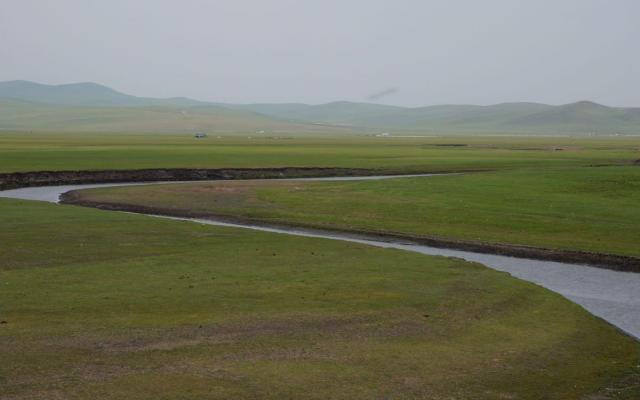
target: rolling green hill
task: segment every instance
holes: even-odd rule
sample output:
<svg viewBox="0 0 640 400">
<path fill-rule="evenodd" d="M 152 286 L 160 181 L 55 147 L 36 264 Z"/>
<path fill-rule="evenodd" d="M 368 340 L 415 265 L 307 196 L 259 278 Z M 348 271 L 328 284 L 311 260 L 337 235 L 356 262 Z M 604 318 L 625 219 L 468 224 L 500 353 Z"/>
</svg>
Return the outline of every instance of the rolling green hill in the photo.
<svg viewBox="0 0 640 400">
<path fill-rule="evenodd" d="M 261 104 L 239 105 L 223 105 L 231 108 L 254 112 L 285 119 L 315 123 L 367 127 L 380 127 L 385 125 L 386 118 L 403 117 L 408 109 L 400 107 L 376 104 L 340 101 L 317 105 L 310 105 L 297 103 L 289 104 Z"/>
<path fill-rule="evenodd" d="M 0 82 L 0 98 L 4 98 L 32 102 L 60 105 L 85 106 L 115 106 L 119 107 L 126 106 L 192 106 L 207 105 L 208 103 L 181 97 L 162 99 L 147 98 L 128 95 L 99 84 L 89 82 L 58 85 L 48 85 L 25 81 L 18 80 L 14 81 Z"/>
<path fill-rule="evenodd" d="M 377 129 L 432 132 L 436 133 L 455 132 L 504 133 L 528 133 L 551 134 L 557 133 L 590 134 L 640 134 L 640 108 L 613 108 L 590 102 L 583 101 L 566 105 L 556 106 L 534 103 L 506 103 L 488 106 L 468 105 L 442 105 L 426 107 L 410 108 L 361 103 L 337 102 L 314 106 L 288 105 L 280 107 L 260 105 L 247 105 L 238 108 L 291 120 Z"/>
<path fill-rule="evenodd" d="M 213 134 L 218 133 L 249 133 L 276 134 L 285 133 L 344 132 L 344 129 L 278 120 L 261 114 L 229 109 L 211 105 L 191 107 L 147 106 L 127 107 L 90 107 L 68 106 L 34 103 L 16 100 L 0 99 L 0 131 L 60 131 L 83 132 L 147 132 L 170 133 L 188 133 L 202 131 Z"/>
<path fill-rule="evenodd" d="M 46 85 L 25 81 L 0 82 L 0 130 L 40 130 L 44 129 L 98 131 L 139 131 L 148 132 L 204 130 L 219 132 L 344 132 L 395 133 L 400 135 L 407 132 L 432 134 L 449 133 L 577 134 L 583 135 L 600 134 L 640 134 L 640 108 L 614 108 L 586 101 L 558 106 L 535 103 L 505 103 L 487 106 L 469 105 L 442 105 L 414 108 L 342 101 L 316 105 L 297 103 L 273 104 L 236 104 L 210 103 L 184 98 L 157 99 L 131 96 L 94 83 L 82 83 L 62 85 Z"/>
</svg>

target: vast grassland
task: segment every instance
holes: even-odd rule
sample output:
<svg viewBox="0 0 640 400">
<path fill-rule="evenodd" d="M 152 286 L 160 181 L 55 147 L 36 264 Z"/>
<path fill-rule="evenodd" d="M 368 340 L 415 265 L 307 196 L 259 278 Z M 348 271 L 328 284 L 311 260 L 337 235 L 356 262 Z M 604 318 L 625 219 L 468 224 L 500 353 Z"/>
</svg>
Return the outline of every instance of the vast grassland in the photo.
<svg viewBox="0 0 640 400">
<path fill-rule="evenodd" d="M 537 169 L 474 173 L 424 178 L 410 178 L 374 181 L 301 182 L 256 181 L 200 183 L 95 189 L 78 192 L 78 198 L 104 204 L 126 204 L 178 211 L 190 211 L 200 214 L 232 216 L 267 222 L 441 238 L 534 246 L 546 248 L 640 256 L 640 167 L 596 167 Z"/>
<path fill-rule="evenodd" d="M 475 169 L 498 169 L 528 167 L 545 168 L 602 164 L 628 164 L 640 157 L 640 137 L 605 137 L 583 138 L 561 137 L 455 137 L 383 138 L 356 136 L 310 137 L 266 137 L 259 135 L 210 137 L 204 140 L 197 140 L 189 135 L 166 135 L 34 134 L 22 133 L 18 134 L 0 134 L 0 172 L 48 170 L 121 169 L 187 167 L 193 168 L 306 166 L 323 167 L 356 167 L 409 172 L 445 171 Z"/>
<path fill-rule="evenodd" d="M 638 343 L 559 295 L 473 263 L 334 241 L 292 237 L 45 203 L 0 199 L 0 399 L 87 399 L 341 398 L 528 399 L 638 398 L 640 352 Z M 281 221 L 397 231 L 486 238 L 600 250 L 606 238 L 606 250 L 630 255 L 637 232 L 638 168 L 629 166 L 639 157 L 639 138 L 377 138 L 369 137 L 285 138 L 211 137 L 200 142 L 188 136 L 128 135 L 0 134 L 0 172 L 58 170 L 211 167 L 327 166 L 373 168 L 386 172 L 492 170 L 488 172 L 425 179 L 370 182 L 264 183 L 238 182 L 86 192 L 105 201 L 139 202 Z M 581 233 L 571 239 L 568 229 Z"/>
<path fill-rule="evenodd" d="M 637 365 L 640 355 L 637 343 L 558 295 L 474 263 L 324 240 L 299 238 L 35 202 L 0 200 L 1 247 L 0 274 L 0 397 L 10 399 L 331 398 L 556 398 L 571 399 L 594 395 L 634 399 L 638 378 Z"/>
</svg>

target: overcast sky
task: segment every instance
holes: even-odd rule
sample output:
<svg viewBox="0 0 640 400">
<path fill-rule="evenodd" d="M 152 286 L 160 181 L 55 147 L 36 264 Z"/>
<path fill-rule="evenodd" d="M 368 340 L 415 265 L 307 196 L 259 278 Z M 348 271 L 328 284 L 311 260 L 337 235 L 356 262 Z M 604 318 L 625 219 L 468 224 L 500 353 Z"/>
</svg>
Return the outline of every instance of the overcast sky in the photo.
<svg viewBox="0 0 640 400">
<path fill-rule="evenodd" d="M 512 101 L 533 101 L 557 104 L 586 99 L 617 106 L 640 106 L 640 0 L 198 0 L 0 0 L 0 80 L 24 79 L 45 83 L 98 82 L 130 94 L 158 97 L 185 96 L 203 100 L 227 102 L 296 102 L 319 103 L 337 100 L 368 101 L 377 93 L 390 92 L 372 100 L 381 103 L 416 106 L 449 103 L 489 104 Z"/>
</svg>

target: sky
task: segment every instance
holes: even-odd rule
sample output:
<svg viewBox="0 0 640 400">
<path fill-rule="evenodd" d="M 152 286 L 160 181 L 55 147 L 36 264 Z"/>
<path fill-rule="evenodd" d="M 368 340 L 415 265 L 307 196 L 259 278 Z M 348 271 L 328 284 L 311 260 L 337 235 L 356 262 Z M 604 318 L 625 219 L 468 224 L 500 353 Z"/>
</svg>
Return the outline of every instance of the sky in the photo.
<svg viewBox="0 0 640 400">
<path fill-rule="evenodd" d="M 0 0 L 0 81 L 21 79 L 51 84 L 91 81 L 134 95 L 154 97 L 185 96 L 201 100 L 236 103 L 275 102 L 302 102 L 315 104 L 339 100 L 365 101 L 408 106 L 443 104 L 490 104 L 527 100 L 557 105 L 586 99 L 614 106 L 640 106 L 640 0 L 183 0 Z"/>
</svg>

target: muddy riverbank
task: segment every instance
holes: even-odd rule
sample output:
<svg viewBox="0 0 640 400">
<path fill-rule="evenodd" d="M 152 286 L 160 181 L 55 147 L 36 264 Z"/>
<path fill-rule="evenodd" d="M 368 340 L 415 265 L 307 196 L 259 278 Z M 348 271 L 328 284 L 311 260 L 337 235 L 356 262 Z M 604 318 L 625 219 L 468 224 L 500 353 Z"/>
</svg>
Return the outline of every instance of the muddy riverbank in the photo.
<svg viewBox="0 0 640 400">
<path fill-rule="evenodd" d="M 201 169 L 174 168 L 158 169 L 116 170 L 76 171 L 43 171 L 4 173 L 0 173 L 0 191 L 25 187 L 104 183 L 120 183 L 169 181 L 189 181 L 247 179 L 307 178 L 312 177 L 339 177 L 379 175 L 383 172 L 370 169 L 346 168 L 288 167 L 280 168 L 235 168 Z M 384 173 L 393 173 L 393 171 L 384 171 Z"/>
</svg>

